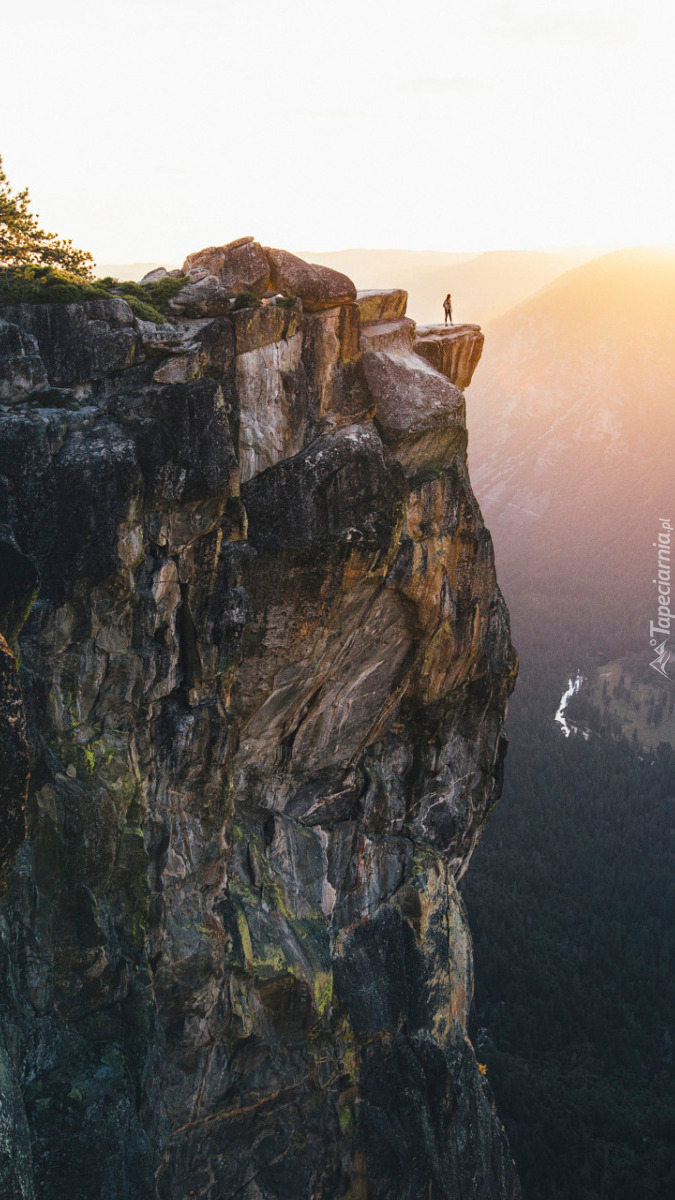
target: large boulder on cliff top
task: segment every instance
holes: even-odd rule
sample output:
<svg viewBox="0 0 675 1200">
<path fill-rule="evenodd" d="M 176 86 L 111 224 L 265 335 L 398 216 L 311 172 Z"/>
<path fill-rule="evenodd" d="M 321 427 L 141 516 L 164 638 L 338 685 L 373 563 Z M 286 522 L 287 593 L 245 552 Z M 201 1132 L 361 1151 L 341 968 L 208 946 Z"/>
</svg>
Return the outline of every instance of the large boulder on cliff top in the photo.
<svg viewBox="0 0 675 1200">
<path fill-rule="evenodd" d="M 308 263 L 287 251 L 266 247 L 264 250 L 270 265 L 272 288 L 285 295 L 299 297 L 305 310 L 311 312 L 319 311 L 352 302 L 356 299 L 356 288 L 352 281 L 345 275 L 327 267 Z"/>
<path fill-rule="evenodd" d="M 261 298 L 268 291 L 270 284 L 270 270 L 267 259 L 259 243 L 251 237 L 245 237 L 221 246 L 211 246 L 188 256 L 183 265 L 184 274 L 200 268 L 217 277 L 223 287 L 230 296 L 235 296 L 243 292 L 249 292 Z"/>
<path fill-rule="evenodd" d="M 162 265 L 148 272 L 141 278 L 140 283 L 141 285 L 146 286 L 157 282 L 168 277 L 169 273 Z"/>
<path fill-rule="evenodd" d="M 206 274 L 200 279 L 186 284 L 176 296 L 168 302 L 170 307 L 178 315 L 190 317 L 202 317 L 223 315 L 229 311 L 230 305 L 230 293 L 215 274 Z"/>
<path fill-rule="evenodd" d="M 445 378 L 413 353 L 406 354 L 399 352 L 368 350 L 363 354 L 365 374 L 372 395 L 376 402 L 375 422 L 385 445 L 398 459 L 408 476 L 415 478 L 433 477 L 449 465 L 466 437 L 464 399 L 462 393 Z"/>
<path fill-rule="evenodd" d="M 356 300 L 360 315 L 361 325 L 398 320 L 405 316 L 408 297 L 408 293 L 402 289 L 370 289 L 357 291 Z"/>
</svg>

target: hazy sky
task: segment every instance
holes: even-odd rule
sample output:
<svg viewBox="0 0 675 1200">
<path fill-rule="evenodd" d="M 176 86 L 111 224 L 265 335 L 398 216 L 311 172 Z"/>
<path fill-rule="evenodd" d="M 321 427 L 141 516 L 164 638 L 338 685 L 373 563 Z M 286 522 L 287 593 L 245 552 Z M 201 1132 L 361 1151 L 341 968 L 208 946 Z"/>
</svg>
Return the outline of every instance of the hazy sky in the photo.
<svg viewBox="0 0 675 1200">
<path fill-rule="evenodd" d="M 405 0 L 120 0 L 34 0 L 5 10 L 2 21 L 4 103 L 0 128 L 0 152 L 14 188 L 27 185 L 44 224 L 92 250 L 99 262 L 180 261 L 188 251 L 247 234 L 286 248 L 399 247 L 456 250 L 584 245 L 604 247 L 673 242 L 674 8 L 669 0 L 452 0 L 416 6 Z"/>
</svg>

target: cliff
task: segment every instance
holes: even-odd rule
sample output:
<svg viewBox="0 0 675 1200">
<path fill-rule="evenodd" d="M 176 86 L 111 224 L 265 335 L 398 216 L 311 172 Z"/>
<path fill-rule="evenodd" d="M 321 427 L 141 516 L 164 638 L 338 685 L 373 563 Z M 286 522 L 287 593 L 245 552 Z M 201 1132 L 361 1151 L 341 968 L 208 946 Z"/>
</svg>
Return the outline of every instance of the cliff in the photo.
<svg viewBox="0 0 675 1200">
<path fill-rule="evenodd" d="M 356 294 L 347 278 L 245 239 L 190 256 L 169 323 L 146 322 L 120 297 L 73 304 L 17 305 L 0 310 L 0 630 L 12 647 L 0 642 L 0 849 L 5 897 L 0 914 L 0 1193 L 9 1200 L 302 1200 L 443 1200 L 505 1200 L 519 1194 L 508 1147 L 465 1030 L 472 989 L 470 936 L 456 888 L 500 788 L 505 706 L 516 672 L 505 606 L 495 580 L 492 547 L 467 476 L 465 406 L 452 375 L 476 350 L 420 357 L 402 292 Z M 277 296 L 262 307 L 232 307 L 233 293 Z"/>
</svg>

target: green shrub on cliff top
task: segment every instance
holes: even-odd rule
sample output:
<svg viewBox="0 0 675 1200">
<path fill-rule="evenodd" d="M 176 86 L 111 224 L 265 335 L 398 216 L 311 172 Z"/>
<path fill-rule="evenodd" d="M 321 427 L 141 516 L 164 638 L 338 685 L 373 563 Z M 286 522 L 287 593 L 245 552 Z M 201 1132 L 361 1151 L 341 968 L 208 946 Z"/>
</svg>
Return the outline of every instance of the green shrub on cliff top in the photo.
<svg viewBox="0 0 675 1200">
<path fill-rule="evenodd" d="M 24 265 L 26 266 L 0 269 L 0 305 L 24 303 L 73 303 L 91 300 L 109 298 L 110 293 L 97 282 L 86 281 L 82 277 L 63 270 L 58 270 L 48 266 Z"/>
<path fill-rule="evenodd" d="M 261 300 L 251 292 L 242 292 L 237 295 L 232 305 L 234 311 L 249 308 L 261 308 Z"/>
<path fill-rule="evenodd" d="M 118 295 L 128 303 L 135 317 L 141 320 L 152 322 L 158 324 L 166 323 L 166 317 L 157 309 L 153 306 L 141 300 L 130 294 L 119 291 Z"/>
<path fill-rule="evenodd" d="M 146 285 L 130 281 L 114 284 L 116 294 L 120 295 L 129 303 L 134 315 L 142 319 L 161 323 L 165 322 L 167 316 L 172 315 L 169 306 L 169 302 L 182 288 L 186 284 L 185 276 L 178 277 L 167 277 Z"/>
<path fill-rule="evenodd" d="M 169 276 L 152 283 L 142 284 L 131 281 L 118 282 L 110 279 L 100 282 L 107 283 L 113 287 L 129 301 L 131 296 L 142 303 L 150 306 L 165 315 L 169 315 L 168 301 L 175 297 L 186 283 L 185 276 L 174 277 Z"/>
<path fill-rule="evenodd" d="M 133 281 L 118 281 L 110 277 L 89 281 L 69 272 L 46 266 L 25 265 L 0 269 L 0 306 L 13 304 L 76 303 L 117 297 L 125 300 L 139 319 L 163 324 L 170 314 L 169 300 L 179 292 L 185 283 L 184 277 L 163 279 L 148 285 L 141 285 Z"/>
</svg>

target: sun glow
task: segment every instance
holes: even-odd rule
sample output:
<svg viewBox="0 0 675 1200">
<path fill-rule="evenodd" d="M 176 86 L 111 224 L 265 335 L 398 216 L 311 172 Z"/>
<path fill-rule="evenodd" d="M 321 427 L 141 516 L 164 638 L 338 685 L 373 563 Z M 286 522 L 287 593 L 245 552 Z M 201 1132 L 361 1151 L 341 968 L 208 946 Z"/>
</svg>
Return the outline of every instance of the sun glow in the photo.
<svg viewBox="0 0 675 1200">
<path fill-rule="evenodd" d="M 638 9 L 626 0 L 549 0 L 544 14 L 537 0 L 480 0 L 468 7 L 439 1 L 413 17 L 405 0 L 346 0 L 329 7 L 305 0 L 260 0 L 254 7 L 229 0 L 199 0 L 187 11 L 179 0 L 122 0 L 113 7 L 66 0 L 56 6 L 40 1 L 5 15 L 4 93 L 21 99 L 4 110 L 2 152 L 13 185 L 29 186 L 43 221 L 88 247 L 103 262 L 151 259 L 175 263 L 196 247 L 250 233 L 264 242 L 292 247 L 397 246 L 455 251 L 585 245 L 601 248 L 675 241 L 672 229 L 672 173 L 669 150 L 674 122 L 671 49 L 675 15 L 661 0 L 646 0 Z M 12 46 L 30 49 L 29 87 L 25 54 L 8 53 Z"/>
</svg>

